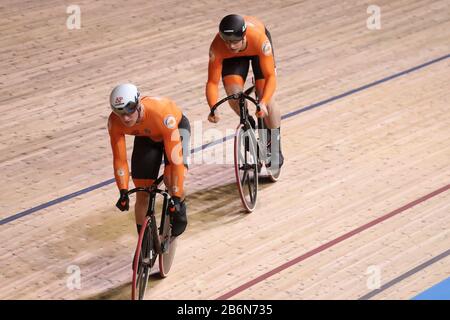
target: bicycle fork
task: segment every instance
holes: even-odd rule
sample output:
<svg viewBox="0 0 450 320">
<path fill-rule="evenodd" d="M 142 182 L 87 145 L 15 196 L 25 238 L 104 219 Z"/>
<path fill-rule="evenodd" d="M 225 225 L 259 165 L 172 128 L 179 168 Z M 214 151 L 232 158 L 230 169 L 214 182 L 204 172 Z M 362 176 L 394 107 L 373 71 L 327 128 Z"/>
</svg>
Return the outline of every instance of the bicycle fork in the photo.
<svg viewBox="0 0 450 320">
<path fill-rule="evenodd" d="M 162 251 L 161 250 L 161 244 L 159 236 L 157 231 L 157 227 L 155 213 L 156 194 L 152 192 L 149 199 L 149 203 L 147 215 L 147 216 L 151 217 L 149 222 L 150 226 L 149 230 L 150 232 L 149 236 L 152 237 L 153 241 L 154 253 L 151 249 L 150 251 L 150 261 L 154 260 L 153 254 L 157 254 Z"/>
</svg>

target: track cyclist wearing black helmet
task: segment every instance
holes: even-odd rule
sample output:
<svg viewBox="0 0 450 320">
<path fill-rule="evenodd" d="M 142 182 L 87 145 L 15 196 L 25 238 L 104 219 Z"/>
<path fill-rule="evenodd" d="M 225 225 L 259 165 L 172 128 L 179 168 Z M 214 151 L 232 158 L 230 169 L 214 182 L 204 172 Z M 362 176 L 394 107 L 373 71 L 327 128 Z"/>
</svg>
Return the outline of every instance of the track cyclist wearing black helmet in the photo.
<svg viewBox="0 0 450 320">
<path fill-rule="evenodd" d="M 248 73 L 250 62 L 252 63 L 252 68 L 255 78 L 256 92 L 260 102 L 261 112 L 259 116 L 263 116 L 265 124 L 268 129 L 268 146 L 271 150 L 272 158 L 278 154 L 279 158 L 275 162 L 281 167 L 284 161 L 281 149 L 280 133 L 281 115 L 274 98 L 274 94 L 276 87 L 276 80 L 275 63 L 271 35 L 262 22 L 255 17 L 232 14 L 226 16 L 221 20 L 218 33 L 215 37 L 210 47 L 208 73 L 208 80 L 206 86 L 206 98 L 210 108 L 218 101 L 219 93 L 218 87 L 221 77 L 227 95 L 243 91 L 244 86 Z M 231 108 L 239 115 L 239 107 L 236 100 L 229 100 Z M 220 120 L 217 112 L 213 115 L 208 115 L 208 121 L 215 123 Z"/>
</svg>

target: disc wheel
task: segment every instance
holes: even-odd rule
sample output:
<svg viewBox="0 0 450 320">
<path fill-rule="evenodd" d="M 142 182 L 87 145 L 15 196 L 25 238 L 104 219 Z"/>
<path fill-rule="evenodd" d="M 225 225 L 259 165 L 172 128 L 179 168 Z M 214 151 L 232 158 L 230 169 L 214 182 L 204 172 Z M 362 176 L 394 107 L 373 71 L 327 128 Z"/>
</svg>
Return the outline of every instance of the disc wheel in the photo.
<svg viewBox="0 0 450 320">
<path fill-rule="evenodd" d="M 172 237 L 171 234 L 170 218 L 168 214 L 165 216 L 163 228 L 163 233 L 160 237 L 161 241 L 161 254 L 159 254 L 159 263 L 160 277 L 165 278 L 170 270 L 173 262 L 177 246 L 177 237 Z"/>
</svg>

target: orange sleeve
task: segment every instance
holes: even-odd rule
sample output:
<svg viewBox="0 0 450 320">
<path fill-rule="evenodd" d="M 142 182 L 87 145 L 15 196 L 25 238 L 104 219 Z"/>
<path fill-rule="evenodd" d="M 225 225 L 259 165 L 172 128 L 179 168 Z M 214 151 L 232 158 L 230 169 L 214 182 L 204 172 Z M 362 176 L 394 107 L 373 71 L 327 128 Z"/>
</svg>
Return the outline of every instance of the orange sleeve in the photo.
<svg viewBox="0 0 450 320">
<path fill-rule="evenodd" d="M 263 92 L 263 96 L 261 99 L 261 103 L 267 104 L 271 99 L 274 93 L 276 88 L 276 84 L 275 67 L 273 53 L 269 40 L 264 36 L 265 39 L 262 42 L 259 53 L 259 57 L 261 69 L 265 80 L 265 84 Z"/>
<path fill-rule="evenodd" d="M 170 190 L 173 196 L 177 196 L 181 198 L 184 193 L 184 179 L 185 169 L 183 161 L 182 145 L 181 140 L 180 134 L 176 120 L 174 116 L 169 114 L 164 117 L 163 121 L 158 122 L 162 133 L 165 152 L 169 163 L 171 167 L 171 180 L 174 189 Z"/>
<path fill-rule="evenodd" d="M 218 100 L 219 94 L 218 86 L 220 81 L 222 69 L 222 60 L 221 58 L 214 49 L 211 44 L 209 55 L 208 76 L 208 80 L 206 86 L 206 96 L 208 104 L 211 108 Z"/>
<path fill-rule="evenodd" d="M 114 174 L 116 182 L 118 189 L 128 189 L 129 183 L 129 169 L 127 161 L 126 146 L 125 135 L 115 128 L 114 123 L 111 115 L 108 121 L 108 129 L 110 137 L 110 141 L 113 155 L 113 160 Z"/>
</svg>

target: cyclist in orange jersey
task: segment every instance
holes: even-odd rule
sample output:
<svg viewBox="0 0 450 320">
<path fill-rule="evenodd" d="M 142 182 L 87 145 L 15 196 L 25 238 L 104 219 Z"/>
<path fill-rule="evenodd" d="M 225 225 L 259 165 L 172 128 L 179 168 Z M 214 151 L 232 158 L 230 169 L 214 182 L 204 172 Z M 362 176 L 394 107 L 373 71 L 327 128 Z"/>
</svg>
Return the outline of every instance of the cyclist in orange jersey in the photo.
<svg viewBox="0 0 450 320">
<path fill-rule="evenodd" d="M 183 233 L 187 225 L 186 206 L 185 202 L 184 181 L 188 166 L 190 131 L 189 121 L 178 107 L 171 99 L 145 96 L 141 97 L 136 86 L 132 84 L 121 84 L 114 88 L 110 96 L 110 103 L 112 110 L 108 120 L 108 126 L 113 156 L 113 164 L 116 183 L 120 193 L 120 197 L 116 205 L 121 211 L 129 210 L 129 199 L 127 195 L 129 180 L 129 169 L 127 159 L 125 135 L 134 135 L 134 145 L 131 160 L 131 174 L 135 187 L 148 187 L 155 181 L 158 175 L 163 156 L 165 164 L 164 171 L 164 182 L 175 203 L 175 210 L 172 214 L 172 236 L 178 236 Z M 138 192 L 136 196 L 135 215 L 138 234 L 146 215 L 149 198 L 148 193 Z"/>
<path fill-rule="evenodd" d="M 255 78 L 255 86 L 265 124 L 268 129 L 268 149 L 272 148 L 272 156 L 279 153 L 278 163 L 280 168 L 284 161 L 281 149 L 280 133 L 281 117 L 280 111 L 273 96 L 276 88 L 276 77 L 274 56 L 271 35 L 263 23 L 254 17 L 232 14 L 224 17 L 221 21 L 219 27 L 219 32 L 215 37 L 210 47 L 208 73 L 208 80 L 206 86 L 206 96 L 210 109 L 218 100 L 218 86 L 221 76 L 227 95 L 243 91 L 244 84 L 249 70 L 250 60 Z M 239 108 L 237 100 L 228 100 L 231 107 L 239 116 Z M 208 121 L 215 123 L 219 122 L 219 117 L 216 111 L 214 116 L 208 115 Z M 254 119 L 250 116 L 250 120 L 254 127 Z"/>
</svg>

